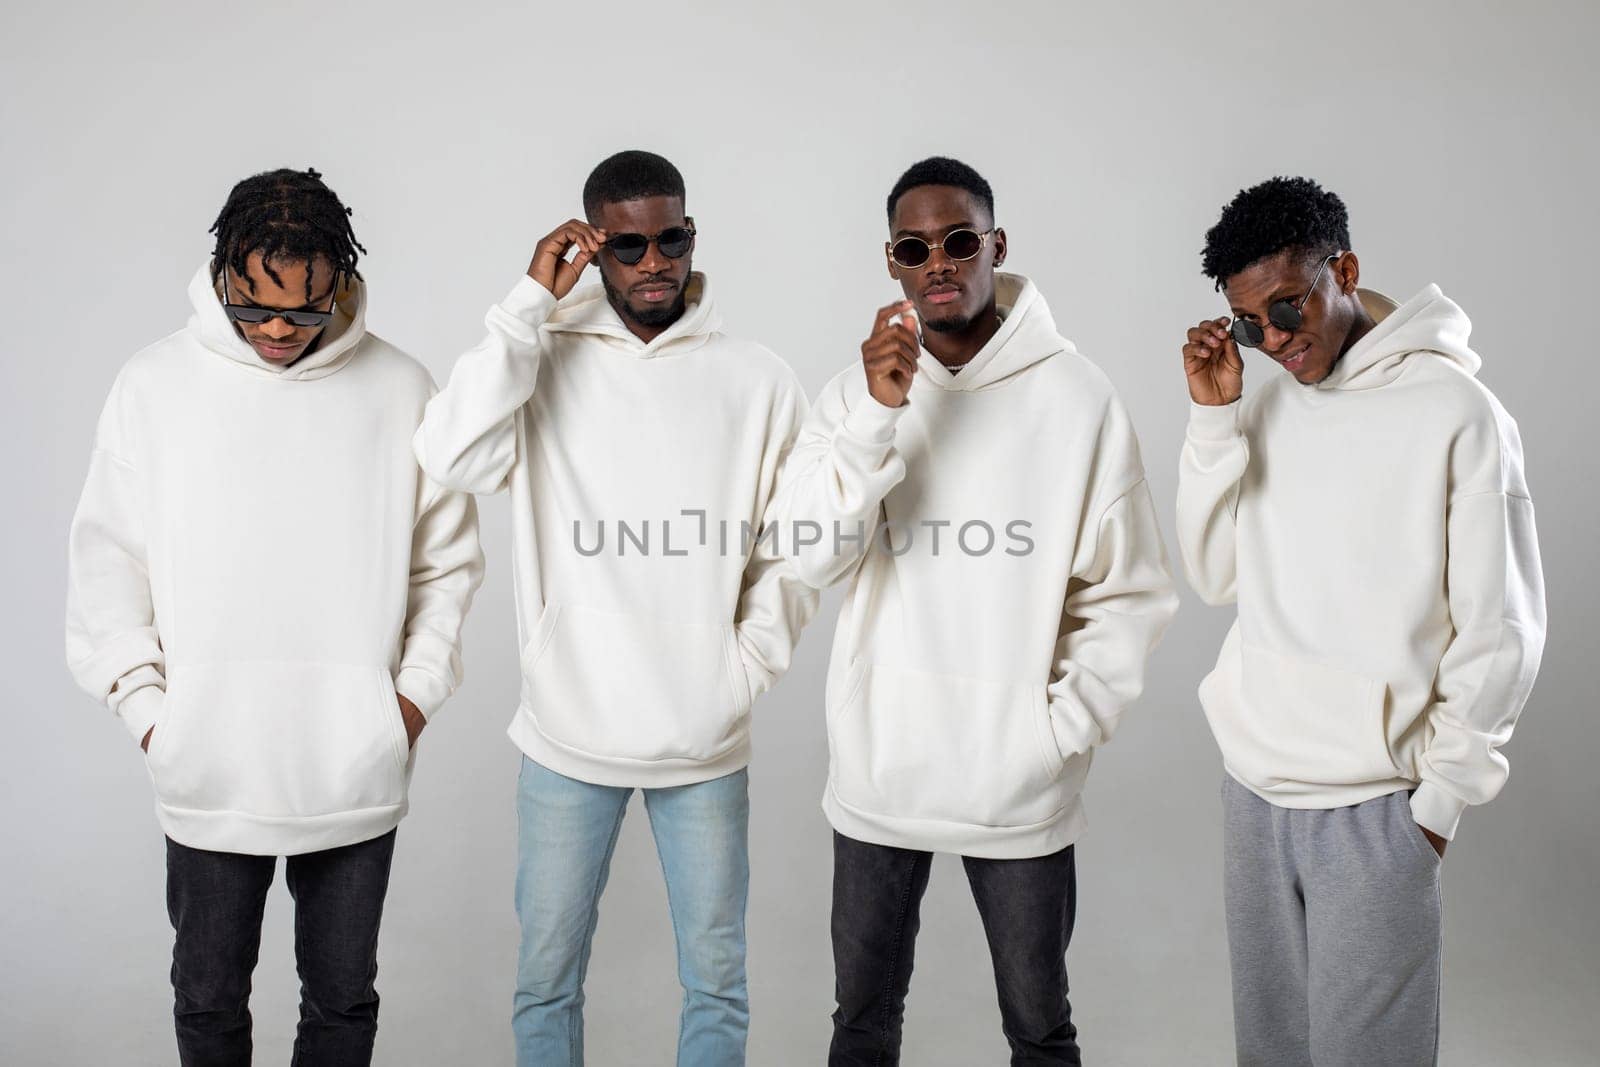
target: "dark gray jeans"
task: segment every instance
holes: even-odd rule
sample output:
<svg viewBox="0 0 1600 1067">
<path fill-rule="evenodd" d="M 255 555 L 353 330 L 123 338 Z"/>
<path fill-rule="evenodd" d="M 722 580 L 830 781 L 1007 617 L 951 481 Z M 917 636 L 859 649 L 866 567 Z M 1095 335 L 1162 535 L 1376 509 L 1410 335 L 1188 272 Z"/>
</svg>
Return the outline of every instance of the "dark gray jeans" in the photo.
<svg viewBox="0 0 1600 1067">
<path fill-rule="evenodd" d="M 296 1067 L 361 1067 L 371 1062 L 379 999 L 375 989 L 377 940 L 397 831 L 350 846 L 288 857 L 285 865 L 287 885 L 295 903 L 295 953 L 301 985 L 301 1010 L 292 1063 Z M 167 896 L 169 916 L 176 933 L 171 977 L 175 995 L 174 1014 L 180 1063 L 185 1067 L 248 1067 L 252 1055 L 251 1016 L 248 1006 L 252 973 L 257 962 L 265 900 L 274 877 L 276 858 L 193 849 L 167 838 Z"/>
</svg>

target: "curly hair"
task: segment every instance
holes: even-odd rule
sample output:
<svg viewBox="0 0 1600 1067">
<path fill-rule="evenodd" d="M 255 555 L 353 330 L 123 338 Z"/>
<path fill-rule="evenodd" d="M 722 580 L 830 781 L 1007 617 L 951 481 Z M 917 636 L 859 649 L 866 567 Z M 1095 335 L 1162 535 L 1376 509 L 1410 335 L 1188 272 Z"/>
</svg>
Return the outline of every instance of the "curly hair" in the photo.
<svg viewBox="0 0 1600 1067">
<path fill-rule="evenodd" d="M 934 156 L 912 165 L 896 182 L 887 199 L 887 214 L 892 223 L 898 201 L 904 193 L 915 188 L 932 185 L 949 186 L 965 190 L 979 203 L 992 219 L 994 212 L 994 196 L 990 185 L 973 167 L 949 157 Z"/>
<path fill-rule="evenodd" d="M 214 283 L 227 265 L 242 277 L 246 275 L 247 261 L 252 252 L 262 254 L 264 270 L 276 285 L 284 284 L 272 265 L 273 260 L 310 261 L 319 256 L 326 258 L 337 272 L 360 278 L 355 262 L 367 251 L 355 238 L 350 221 L 352 212 L 322 180 L 319 171 L 282 169 L 255 174 L 235 184 L 209 232 L 217 235 L 210 268 Z M 306 278 L 306 300 L 312 299 L 310 271 Z"/>
<path fill-rule="evenodd" d="M 592 223 L 603 205 L 660 196 L 674 197 L 682 201 L 685 197 L 685 184 L 682 175 L 672 163 L 660 155 L 642 150 L 625 150 L 608 157 L 597 165 L 586 180 L 582 200 L 586 216 Z"/>
<path fill-rule="evenodd" d="M 1255 263 L 1287 250 L 1314 258 L 1350 249 L 1347 211 L 1342 199 L 1307 177 L 1275 177 L 1238 193 L 1223 210 L 1217 223 L 1206 233 L 1202 259 L 1202 274 L 1214 280 L 1218 289 L 1231 277 Z"/>
</svg>

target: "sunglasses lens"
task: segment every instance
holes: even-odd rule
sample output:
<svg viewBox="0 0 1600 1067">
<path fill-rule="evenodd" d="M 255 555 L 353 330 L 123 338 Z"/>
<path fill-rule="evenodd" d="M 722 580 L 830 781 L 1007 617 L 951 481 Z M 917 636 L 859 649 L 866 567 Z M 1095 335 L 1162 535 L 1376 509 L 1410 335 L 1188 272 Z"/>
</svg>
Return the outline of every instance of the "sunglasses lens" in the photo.
<svg viewBox="0 0 1600 1067">
<path fill-rule="evenodd" d="M 648 240 L 643 234 L 619 234 L 607 241 L 607 246 L 618 261 L 629 265 L 638 263 L 644 256 L 648 245 Z"/>
<path fill-rule="evenodd" d="M 1233 322 L 1231 329 L 1233 337 L 1237 344 L 1247 347 L 1254 348 L 1259 347 L 1264 338 L 1264 334 L 1260 327 L 1254 323 L 1247 320 L 1237 319 Z"/>
<path fill-rule="evenodd" d="M 1268 319 L 1275 326 L 1286 331 L 1293 331 L 1299 329 L 1303 321 L 1302 312 L 1287 300 L 1281 300 L 1272 304 L 1268 310 Z"/>
<path fill-rule="evenodd" d="M 285 312 L 282 317 L 292 326 L 299 328 L 308 328 L 322 325 L 331 317 L 331 313 L 298 311 L 296 312 Z"/>
<path fill-rule="evenodd" d="M 688 252 L 691 246 L 694 235 L 687 227 L 672 227 L 661 232 L 657 240 L 658 246 L 662 254 L 669 258 L 674 259 L 680 258 Z"/>
<path fill-rule="evenodd" d="M 903 267 L 912 268 L 920 266 L 927 261 L 931 253 L 930 245 L 918 238 L 906 237 L 892 245 L 891 255 L 895 263 Z"/>
<path fill-rule="evenodd" d="M 252 307 L 240 305 L 225 305 L 225 309 L 232 320 L 252 324 L 265 323 L 274 313 L 270 309 Z"/>
<path fill-rule="evenodd" d="M 952 260 L 963 261 L 976 257 L 982 247 L 982 237 L 973 230 L 961 229 L 952 232 L 945 237 L 943 247 L 946 256 Z"/>
</svg>

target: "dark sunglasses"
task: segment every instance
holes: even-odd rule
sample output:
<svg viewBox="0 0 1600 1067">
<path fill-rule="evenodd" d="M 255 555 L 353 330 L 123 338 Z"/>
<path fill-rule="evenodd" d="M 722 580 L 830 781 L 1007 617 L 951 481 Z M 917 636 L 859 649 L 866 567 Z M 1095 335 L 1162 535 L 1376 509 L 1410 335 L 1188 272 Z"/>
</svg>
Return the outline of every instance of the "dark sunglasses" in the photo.
<svg viewBox="0 0 1600 1067">
<path fill-rule="evenodd" d="M 301 328 L 322 327 L 334 317 L 341 275 L 336 273 L 329 297 L 329 308 L 325 311 L 306 310 L 302 309 L 290 310 L 272 308 L 249 304 L 238 304 L 229 302 L 227 276 L 224 268 L 223 279 L 223 309 L 231 321 L 252 324 L 263 324 L 274 318 L 281 318 L 292 327 Z"/>
<path fill-rule="evenodd" d="M 995 229 L 981 232 L 966 228 L 960 228 L 947 233 L 941 242 L 931 243 L 921 238 L 912 236 L 904 237 L 892 244 L 888 253 L 895 264 L 905 268 L 915 268 L 927 263 L 934 249 L 942 249 L 946 257 L 953 261 L 965 261 L 976 257 L 982 250 Z"/>
<path fill-rule="evenodd" d="M 655 242 L 661 253 L 669 259 L 678 259 L 688 253 L 697 232 L 693 225 L 693 219 L 688 219 L 687 225 L 670 227 L 652 235 L 637 233 L 622 233 L 609 236 L 604 245 L 616 260 L 627 265 L 637 264 L 643 259 L 651 242 Z"/>
<path fill-rule="evenodd" d="M 1324 258 L 1305 295 L 1299 302 L 1300 307 L 1286 299 L 1275 301 L 1268 307 L 1267 318 L 1271 324 L 1281 330 L 1292 333 L 1300 328 L 1304 322 L 1302 308 L 1314 291 L 1327 264 L 1338 258 L 1337 254 Z M 1264 330 L 1255 322 L 1236 317 L 1230 329 L 1235 341 L 1240 345 L 1252 348 L 1260 347 L 1264 339 Z"/>
</svg>

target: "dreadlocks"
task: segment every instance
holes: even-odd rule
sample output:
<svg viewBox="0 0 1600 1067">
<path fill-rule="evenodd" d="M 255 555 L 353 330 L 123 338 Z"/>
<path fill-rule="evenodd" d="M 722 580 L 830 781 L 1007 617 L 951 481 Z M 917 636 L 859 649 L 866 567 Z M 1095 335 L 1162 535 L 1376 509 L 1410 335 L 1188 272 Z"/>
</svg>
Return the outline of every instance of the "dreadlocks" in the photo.
<svg viewBox="0 0 1600 1067">
<path fill-rule="evenodd" d="M 352 212 L 322 180 L 319 171 L 280 169 L 254 175 L 237 183 L 209 231 L 217 236 L 210 268 L 214 283 L 220 277 L 226 264 L 242 277 L 246 275 L 246 262 L 251 253 L 261 253 L 264 270 L 278 286 L 284 284 L 272 265 L 274 258 L 309 262 L 319 256 L 325 257 L 337 271 L 360 279 L 355 262 L 367 250 L 356 240 L 349 220 Z M 306 278 L 306 300 L 312 299 L 310 270 Z"/>
</svg>

